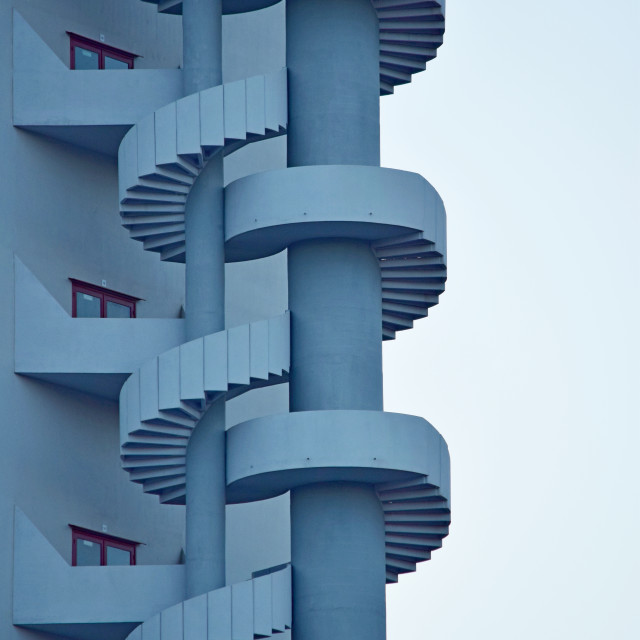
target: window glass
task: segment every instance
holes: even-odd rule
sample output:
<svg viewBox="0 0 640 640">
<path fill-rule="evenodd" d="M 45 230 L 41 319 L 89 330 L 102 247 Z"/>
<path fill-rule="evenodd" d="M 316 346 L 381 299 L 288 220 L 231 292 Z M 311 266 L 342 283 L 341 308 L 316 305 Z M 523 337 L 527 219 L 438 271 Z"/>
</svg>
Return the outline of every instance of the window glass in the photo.
<svg viewBox="0 0 640 640">
<path fill-rule="evenodd" d="M 130 307 L 110 301 L 106 301 L 106 318 L 130 318 L 131 316 Z"/>
<path fill-rule="evenodd" d="M 76 317 L 83 318 L 101 318 L 101 302 L 100 298 L 86 293 L 76 292 Z"/>
<path fill-rule="evenodd" d="M 106 549 L 106 565 L 131 565 L 131 552 L 126 550 L 111 546 L 107 544 Z"/>
<path fill-rule="evenodd" d="M 129 63 L 125 61 L 114 58 L 105 54 L 104 57 L 104 69 L 129 69 Z"/>
<path fill-rule="evenodd" d="M 101 547 L 100 543 L 94 542 L 89 540 L 78 538 L 76 541 L 76 566 L 100 566 L 101 562 Z"/>
<path fill-rule="evenodd" d="M 77 46 L 74 49 L 75 53 L 75 69 L 82 70 L 95 70 L 99 69 L 99 53 Z"/>
</svg>

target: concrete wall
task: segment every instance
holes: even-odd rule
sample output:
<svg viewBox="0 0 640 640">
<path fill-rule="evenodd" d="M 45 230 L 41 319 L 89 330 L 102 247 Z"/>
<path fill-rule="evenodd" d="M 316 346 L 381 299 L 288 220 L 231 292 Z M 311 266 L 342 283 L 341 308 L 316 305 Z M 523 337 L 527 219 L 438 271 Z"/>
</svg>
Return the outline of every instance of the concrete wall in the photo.
<svg viewBox="0 0 640 640">
<path fill-rule="evenodd" d="M 0 210 L 0 294 L 5 302 L 0 311 L 0 397 L 3 409 L 0 461 L 0 638 L 13 640 L 44 636 L 12 626 L 12 564 L 14 504 L 20 507 L 67 562 L 71 559 L 70 523 L 97 530 L 144 542 L 137 555 L 140 564 L 177 564 L 183 544 L 183 507 L 160 505 L 155 497 L 143 494 L 120 467 L 118 439 L 118 408 L 115 402 L 14 374 L 14 253 L 68 313 L 72 307 L 70 277 L 80 279 L 143 298 L 137 309 L 140 318 L 178 318 L 183 301 L 184 266 L 161 262 L 155 254 L 144 252 L 121 226 L 117 208 L 117 166 L 114 158 L 21 130 L 12 126 L 12 11 L 14 6 L 62 61 L 68 65 L 67 29 L 97 40 L 104 34 L 106 43 L 142 55 L 136 62 L 137 69 L 176 68 L 181 64 L 180 17 L 158 15 L 155 6 L 135 0 L 0 0 L 0 172 L 3 188 Z M 289 560 L 287 497 L 268 504 L 230 506 L 228 581 L 249 578 L 251 571 Z M 230 35 L 225 38 L 225 79 L 233 79 L 284 67 L 283 7 L 279 5 L 243 20 L 242 15 L 224 19 Z M 278 255 L 254 265 L 243 264 L 227 267 L 228 325 L 279 314 L 286 308 L 286 256 Z M 285 166 L 285 140 L 261 142 L 226 159 L 228 181 L 255 171 Z M 287 409 L 286 388 L 258 390 L 231 402 L 230 422 Z M 256 20 L 268 20 L 270 27 L 259 31 Z M 245 20 L 250 37 L 240 38 Z"/>
</svg>

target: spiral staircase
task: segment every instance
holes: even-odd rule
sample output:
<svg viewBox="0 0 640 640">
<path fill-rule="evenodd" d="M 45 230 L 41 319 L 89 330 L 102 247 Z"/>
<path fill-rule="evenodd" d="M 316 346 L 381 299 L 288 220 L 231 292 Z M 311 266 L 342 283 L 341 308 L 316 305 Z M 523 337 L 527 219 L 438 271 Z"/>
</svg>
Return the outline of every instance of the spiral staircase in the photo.
<svg viewBox="0 0 640 640">
<path fill-rule="evenodd" d="M 384 516 L 386 582 L 397 582 L 400 574 L 415 571 L 417 563 L 427 561 L 448 534 L 450 518 L 449 461 L 445 441 L 425 420 L 380 412 L 366 416 L 335 415 L 347 433 L 358 420 L 380 425 L 381 442 L 393 442 L 400 452 L 360 459 L 357 452 L 326 450 L 326 459 L 316 464 L 295 450 L 294 429 L 281 434 L 286 415 L 234 426 L 227 435 L 227 456 L 233 469 L 227 468 L 227 502 L 243 502 L 277 495 L 318 477 L 339 479 L 361 478 L 374 485 Z M 362 206 L 363 219 L 315 220 L 306 203 L 302 219 L 281 211 L 288 189 L 275 172 L 252 176 L 227 186 L 225 213 L 227 261 L 253 259 L 276 253 L 295 239 L 324 235 L 368 240 L 381 269 L 382 340 L 393 339 L 437 303 L 447 277 L 443 206 L 434 189 L 418 176 L 367 166 L 369 173 L 354 179 L 354 198 L 375 191 L 375 184 L 388 179 L 393 200 L 388 211 L 379 213 L 374 195 L 371 206 Z M 287 69 L 275 73 L 212 87 L 168 104 L 136 123 L 123 138 L 118 154 L 120 215 L 131 237 L 165 261 L 185 262 L 185 207 L 189 193 L 211 156 L 287 132 Z M 290 320 L 288 314 L 222 331 L 183 344 L 151 359 L 129 377 L 120 393 L 120 439 L 122 464 L 132 480 L 166 504 L 185 504 L 186 449 L 191 434 L 211 403 L 223 397 L 231 398 L 255 388 L 287 382 L 290 368 Z M 147 620 L 127 637 L 131 640 L 239 640 L 269 637 L 292 627 L 290 566 L 180 602 Z M 444 32 L 444 1 L 371 0 L 379 19 L 380 95 L 392 94 L 396 85 L 406 83 L 435 56 Z M 274 453 L 272 466 L 260 472 L 248 460 L 244 443 L 258 429 L 268 441 L 283 443 L 292 450 Z M 228 14 L 274 5 L 270 0 L 239 0 L 222 4 Z M 156 4 L 160 12 L 179 14 L 183 8 L 180 0 L 144 0 Z M 330 167 L 307 167 L 311 182 L 320 182 L 334 170 Z M 415 197 L 406 195 L 401 180 L 415 184 Z M 301 411 L 293 420 L 315 420 Z M 340 167 L 343 175 L 359 168 Z M 258 202 L 255 217 L 249 202 Z M 425 449 L 412 446 L 417 437 Z M 269 459 L 268 443 L 261 452 Z M 333 187 L 344 196 L 350 190 Z M 296 189 L 305 191 L 296 177 Z"/>
</svg>

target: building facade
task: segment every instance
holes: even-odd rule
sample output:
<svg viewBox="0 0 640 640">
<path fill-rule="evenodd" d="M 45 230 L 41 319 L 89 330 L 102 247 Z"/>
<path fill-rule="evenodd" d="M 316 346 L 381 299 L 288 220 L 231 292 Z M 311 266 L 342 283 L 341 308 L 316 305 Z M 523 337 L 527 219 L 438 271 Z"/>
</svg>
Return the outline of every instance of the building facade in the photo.
<svg viewBox="0 0 640 640">
<path fill-rule="evenodd" d="M 0 4 L 2 89 L 0 95 L 5 201 L 2 213 L 1 285 L 4 292 L 2 392 L 6 409 L 2 456 L 0 628 L 1 638 L 64 637 L 86 640 L 240 640 L 283 634 L 302 640 L 385 637 L 385 588 L 440 548 L 450 520 L 449 455 L 443 438 L 423 418 L 383 412 L 381 343 L 425 316 L 443 291 L 446 278 L 445 212 L 436 190 L 420 175 L 380 167 L 379 100 L 434 58 L 444 32 L 444 1 L 373 0 L 269 0 L 99 0 L 3 0 Z"/>
</svg>

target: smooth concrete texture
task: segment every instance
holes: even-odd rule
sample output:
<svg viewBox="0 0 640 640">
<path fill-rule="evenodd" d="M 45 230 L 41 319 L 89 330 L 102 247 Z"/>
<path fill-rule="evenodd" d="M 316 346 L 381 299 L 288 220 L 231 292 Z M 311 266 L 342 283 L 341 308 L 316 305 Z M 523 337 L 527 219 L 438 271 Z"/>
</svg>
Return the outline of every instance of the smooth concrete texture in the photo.
<svg viewBox="0 0 640 640">
<path fill-rule="evenodd" d="M 15 372 L 35 376 L 46 380 L 115 399 L 120 387 L 113 387 L 108 381 L 115 376 L 121 381 L 159 350 L 163 351 L 184 341 L 185 335 L 184 320 L 151 318 L 115 319 L 72 318 L 56 301 L 16 255 L 14 260 L 15 300 Z M 101 376 L 105 377 L 105 385 L 101 384 Z"/>
<path fill-rule="evenodd" d="M 290 408 L 293 412 L 325 409 L 349 409 L 382 410 L 382 355 L 380 339 L 381 311 L 381 283 L 378 262 L 367 243 L 345 240 L 314 240 L 296 244 L 289 248 L 289 302 L 291 313 L 291 357 Z"/>
<path fill-rule="evenodd" d="M 71 331 L 67 349 L 58 344 L 57 320 L 48 323 L 48 306 L 29 305 L 30 318 L 16 320 L 14 305 L 14 254 L 19 257 L 71 321 L 71 277 L 140 297 L 138 317 L 128 328 L 167 323 L 176 339 L 157 345 L 156 354 L 184 341 L 184 320 L 178 319 L 184 300 L 184 266 L 164 263 L 129 240 L 117 213 L 117 167 L 113 156 L 114 142 L 136 119 L 181 96 L 181 19 L 156 13 L 156 7 L 134 0 L 85 1 L 81 0 L 1 0 L 0 5 L 0 136 L 4 144 L 0 164 L 4 178 L 3 214 L 0 218 L 0 290 L 6 303 L 0 310 L 1 395 L 7 416 L 0 459 L 3 492 L 0 503 L 0 638 L 8 640 L 55 637 L 54 632 L 84 640 L 98 640 L 101 634 L 89 623 L 49 628 L 43 623 L 36 631 L 12 625 L 14 505 L 20 505 L 67 564 L 71 558 L 69 522 L 145 543 L 138 550 L 139 570 L 151 565 L 170 565 L 169 574 L 185 572 L 178 564 L 184 543 L 184 507 L 158 504 L 157 497 L 146 495 L 122 471 L 119 459 L 118 414 L 116 403 L 60 386 L 62 375 L 68 385 L 72 376 L 93 394 L 104 382 L 86 383 L 92 373 L 59 374 L 73 361 L 90 373 L 135 354 L 134 337 L 115 340 L 112 320 L 95 320 L 92 330 L 79 332 L 84 349 L 75 348 Z M 250 578 L 252 571 L 289 561 L 288 496 L 283 496 L 272 511 L 265 504 L 230 507 L 233 515 L 226 529 L 235 542 L 228 551 L 227 572 L 233 581 Z M 286 310 L 286 258 L 255 264 L 229 265 L 226 269 L 232 279 L 237 270 L 257 292 L 250 301 L 235 288 L 226 292 L 228 315 L 236 325 L 272 316 Z M 44 136 L 46 124 L 32 126 L 37 133 L 13 126 L 13 82 L 20 83 L 22 63 L 32 66 L 23 72 L 47 74 L 55 61 L 31 39 L 24 40 L 23 54 L 13 56 L 13 44 L 22 42 L 12 31 L 14 6 L 61 62 L 59 83 L 43 77 L 42 92 L 33 92 L 32 112 L 41 124 L 51 115 L 51 127 L 73 145 Z M 252 21 L 255 32 L 260 22 L 270 32 L 268 39 L 247 38 L 236 65 L 237 38 L 227 42 L 225 75 L 233 79 L 283 68 L 282 7 Z M 140 54 L 134 71 L 104 72 L 69 72 L 69 43 L 66 29 L 86 36 Z M 32 344 L 21 342 L 39 369 L 44 362 L 53 369 L 52 385 L 14 373 L 14 327 L 20 332 L 30 326 Z M 242 150 L 250 169 L 254 156 L 271 169 L 282 166 L 282 149 Z M 279 391 L 273 400 L 260 401 L 255 409 L 271 412 L 287 409 Z M 135 337 L 140 346 L 156 340 L 159 334 L 154 328 Z M 261 549 L 260 522 L 269 525 L 269 548 Z M 123 374 L 112 374 L 109 396 L 113 398 Z M 37 570 L 31 576 L 46 588 L 46 574 Z M 112 622 L 109 628 L 123 638 L 127 629 Z M 131 115 L 130 123 L 113 126 L 123 112 Z M 115 89 L 117 99 L 106 96 L 101 81 Z M 234 28 L 242 32 L 244 17 L 233 16 Z M 280 58 L 270 56 L 277 35 Z M 114 114 L 98 103 L 102 97 L 113 107 Z M 73 579 L 83 569 L 68 567 Z M 238 547 L 251 546 L 249 553 L 240 555 Z M 175 588 L 179 581 L 172 580 L 161 588 Z M 103 353 L 105 360 L 92 360 L 95 353 Z M 243 70 L 259 62 L 253 74 Z M 38 612 L 39 601 L 35 598 L 30 605 Z M 35 588 L 30 592 L 38 599 L 41 591 Z M 260 389 L 265 399 L 270 389 Z M 38 354 L 30 348 L 41 344 Z M 268 282 L 273 294 L 262 287 Z"/>
<path fill-rule="evenodd" d="M 192 433 L 186 452 L 186 497 L 187 501 L 186 518 L 186 593 L 188 597 L 193 597 L 225 585 L 225 496 L 226 491 L 225 464 L 226 451 L 225 446 L 225 401 L 223 397 L 211 405 Z"/>
<path fill-rule="evenodd" d="M 448 448 L 442 436 L 423 418 L 401 414 L 367 411 L 309 411 L 255 418 L 234 426 L 227 433 L 227 493 L 229 502 L 258 500 L 274 496 L 304 484 L 332 481 L 349 481 L 375 483 L 400 482 L 425 475 L 445 499 L 450 497 Z"/>
<path fill-rule="evenodd" d="M 225 467 L 225 400 L 223 396 L 209 406 L 190 438 L 185 459 L 186 467 L 186 548 L 187 596 L 194 597 L 225 585 Z M 225 329 L 224 182 L 222 153 L 218 151 L 197 178 L 189 194 L 185 208 L 185 274 L 186 332 L 188 341 Z M 182 24 L 183 34 L 183 93 L 187 96 L 222 83 L 222 0 L 184 0 Z"/>
<path fill-rule="evenodd" d="M 227 261 L 247 260 L 271 255 L 296 242 L 321 237 L 340 237 L 373 241 L 418 232 L 424 239 L 434 243 L 437 251 L 446 257 L 446 215 L 442 201 L 436 190 L 420 174 L 378 167 L 329 165 L 290 168 L 285 170 L 265 171 L 241 178 L 227 185 L 225 192 L 225 230 Z"/>
<path fill-rule="evenodd" d="M 219 153 L 210 160 L 190 191 L 186 206 L 185 217 L 186 272 L 185 276 L 186 328 L 186 337 L 190 340 L 224 329 L 225 323 L 225 283 L 223 167 L 222 154 Z"/>
<path fill-rule="evenodd" d="M 73 630 L 74 625 L 88 625 L 84 637 L 96 637 L 116 639 L 122 638 L 123 623 L 140 623 L 159 611 L 184 599 L 185 566 L 180 565 L 90 567 L 71 567 L 57 552 L 20 509 L 15 509 L 13 559 L 14 572 L 13 597 L 13 624 L 38 629 L 44 625 L 47 630 L 65 635 Z"/>
<path fill-rule="evenodd" d="M 383 640 L 386 636 L 384 535 L 382 507 L 372 486 L 349 483 L 324 483 L 301 487 L 291 491 L 292 541 L 294 638 L 306 640 L 351 639 Z"/>
<path fill-rule="evenodd" d="M 114 155 L 119 142 L 127 128 L 148 113 L 180 97 L 182 92 L 182 73 L 176 69 L 133 69 L 126 72 L 105 70 L 77 72 L 69 69 L 54 53 L 15 9 L 13 15 L 13 121 L 14 125 L 32 129 L 66 141 L 83 143 L 85 147 Z M 98 125 L 106 129 L 99 137 L 81 134 L 75 127 L 93 127 Z"/>
<path fill-rule="evenodd" d="M 281 634 L 291 627 L 292 621 L 291 592 L 291 567 L 286 565 L 277 570 L 269 571 L 250 580 L 215 590 L 187 600 L 164 611 L 149 619 L 127 636 L 127 640 L 160 640 L 169 638 L 173 640 L 249 640 L 253 638 L 266 638 L 276 634 Z"/>
<path fill-rule="evenodd" d="M 185 96 L 222 83 L 222 0 L 182 0 L 183 57 L 183 92 Z"/>
<path fill-rule="evenodd" d="M 377 16 L 370 0 L 288 0 L 286 12 L 287 64 L 290 78 L 288 156 L 289 166 L 330 164 L 379 165 L 379 37 Z"/>
</svg>

